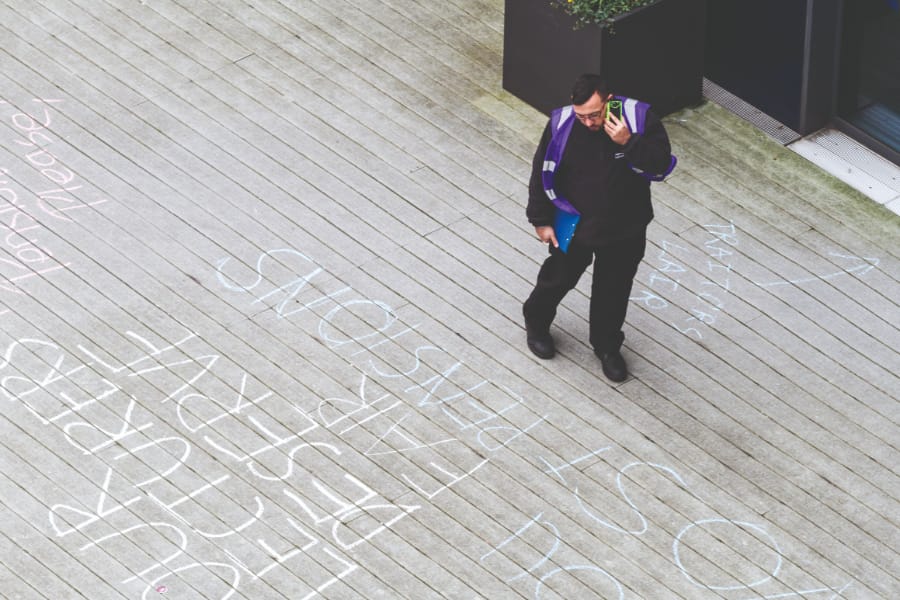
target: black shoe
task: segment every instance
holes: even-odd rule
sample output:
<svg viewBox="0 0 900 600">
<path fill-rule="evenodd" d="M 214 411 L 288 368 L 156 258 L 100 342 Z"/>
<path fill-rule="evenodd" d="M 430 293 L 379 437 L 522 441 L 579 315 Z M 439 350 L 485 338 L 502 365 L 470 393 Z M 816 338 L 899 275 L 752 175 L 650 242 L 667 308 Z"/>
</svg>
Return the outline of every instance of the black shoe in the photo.
<svg viewBox="0 0 900 600">
<path fill-rule="evenodd" d="M 601 361 L 604 375 L 610 380 L 614 382 L 623 382 L 627 377 L 628 373 L 626 364 L 620 352 L 616 350 L 611 352 L 601 353 L 595 350 L 595 353 Z"/>
<path fill-rule="evenodd" d="M 541 333 L 527 332 L 527 345 L 533 354 L 542 359 L 549 359 L 553 357 L 556 351 L 554 342 L 549 333 Z"/>
</svg>

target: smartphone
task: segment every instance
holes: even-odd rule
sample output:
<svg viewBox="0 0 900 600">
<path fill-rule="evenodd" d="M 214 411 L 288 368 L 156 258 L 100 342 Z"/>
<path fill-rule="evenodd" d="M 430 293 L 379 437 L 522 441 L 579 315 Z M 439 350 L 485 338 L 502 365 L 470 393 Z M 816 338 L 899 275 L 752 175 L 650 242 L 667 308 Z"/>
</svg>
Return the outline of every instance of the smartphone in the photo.
<svg viewBox="0 0 900 600">
<path fill-rule="evenodd" d="M 622 120 L 622 105 L 621 101 L 615 100 L 611 100 L 607 102 L 606 109 L 606 118 L 608 119 L 610 114 L 614 114 L 618 120 Z"/>
</svg>

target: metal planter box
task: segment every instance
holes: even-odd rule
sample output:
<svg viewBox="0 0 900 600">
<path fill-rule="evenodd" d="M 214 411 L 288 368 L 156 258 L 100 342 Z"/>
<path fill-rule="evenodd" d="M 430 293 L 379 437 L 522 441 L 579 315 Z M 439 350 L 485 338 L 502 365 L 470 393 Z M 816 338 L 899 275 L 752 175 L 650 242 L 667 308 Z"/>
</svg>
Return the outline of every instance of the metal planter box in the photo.
<svg viewBox="0 0 900 600">
<path fill-rule="evenodd" d="M 605 78 L 613 92 L 650 102 L 659 117 L 701 102 L 705 43 L 706 0 L 663 0 L 616 17 L 610 27 L 594 25 L 574 29 L 574 18 L 550 4 L 550 0 L 505 0 L 503 88 L 547 115 L 552 109 L 570 102 L 571 86 L 577 76 L 587 72 L 598 73 Z"/>
</svg>

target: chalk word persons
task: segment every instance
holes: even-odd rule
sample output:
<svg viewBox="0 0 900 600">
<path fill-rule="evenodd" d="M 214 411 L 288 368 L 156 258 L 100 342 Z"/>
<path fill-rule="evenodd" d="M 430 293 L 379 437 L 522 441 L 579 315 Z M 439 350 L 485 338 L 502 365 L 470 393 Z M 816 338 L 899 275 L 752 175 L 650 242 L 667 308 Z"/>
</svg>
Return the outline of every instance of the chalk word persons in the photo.
<svg viewBox="0 0 900 600">
<path fill-rule="evenodd" d="M 328 283 L 328 274 L 309 257 L 295 249 L 283 248 L 263 252 L 247 265 L 238 265 L 230 256 L 218 262 L 216 277 L 225 290 L 254 296 L 250 306 L 262 305 L 272 307 L 277 318 L 312 318 L 309 326 L 326 346 L 363 370 L 363 384 L 369 378 L 398 398 L 423 410 L 436 410 L 447 419 L 447 428 L 460 433 L 471 434 L 482 448 L 495 452 L 525 435 L 544 420 L 543 416 L 532 419 L 523 398 L 505 386 L 498 386 L 451 357 L 449 353 L 421 336 L 418 324 L 405 325 L 391 306 L 385 302 L 360 296 L 352 287 L 342 285 L 328 293 L 316 286 L 317 280 L 323 280 L 322 287 Z M 393 401 L 384 411 L 399 409 L 400 405 Z M 365 398 L 361 398 L 360 410 L 368 409 Z M 515 424 L 523 418 L 528 420 L 522 424 Z M 344 402 L 349 407 L 355 400 Z"/>
</svg>

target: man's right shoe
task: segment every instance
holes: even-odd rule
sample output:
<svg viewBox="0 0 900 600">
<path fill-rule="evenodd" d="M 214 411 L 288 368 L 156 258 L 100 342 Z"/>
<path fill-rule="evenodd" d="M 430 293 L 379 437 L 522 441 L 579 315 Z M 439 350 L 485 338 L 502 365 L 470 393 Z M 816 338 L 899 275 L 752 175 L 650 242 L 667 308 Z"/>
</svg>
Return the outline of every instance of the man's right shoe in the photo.
<svg viewBox="0 0 900 600">
<path fill-rule="evenodd" d="M 527 344 L 532 353 L 539 358 L 544 359 L 549 359 L 553 357 L 556 351 L 554 342 L 549 333 L 541 333 L 527 332 Z"/>
<path fill-rule="evenodd" d="M 601 361 L 603 373 L 608 379 L 614 382 L 623 382 L 627 377 L 628 373 L 626 364 L 619 350 L 615 350 L 605 353 L 599 352 L 595 350 L 595 354 Z"/>
</svg>

